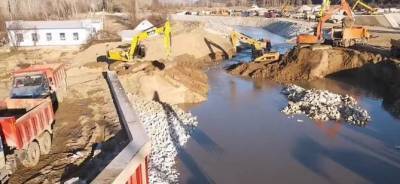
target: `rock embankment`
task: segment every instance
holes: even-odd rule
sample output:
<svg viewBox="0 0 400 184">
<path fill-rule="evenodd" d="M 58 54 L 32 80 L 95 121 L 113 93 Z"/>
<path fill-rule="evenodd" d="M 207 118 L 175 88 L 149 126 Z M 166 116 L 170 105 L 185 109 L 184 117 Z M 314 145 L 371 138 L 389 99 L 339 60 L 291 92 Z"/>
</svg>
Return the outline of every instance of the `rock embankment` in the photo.
<svg viewBox="0 0 400 184">
<path fill-rule="evenodd" d="M 325 90 L 317 90 L 315 89 L 307 90 L 301 87 L 294 85 L 290 85 L 283 88 L 282 94 L 286 95 L 289 101 L 288 105 L 281 111 L 287 115 L 298 114 L 304 114 L 312 119 L 328 121 L 329 120 L 343 120 L 349 123 L 362 126 L 372 119 L 371 118 L 367 111 L 363 109 L 359 106 L 354 98 L 348 95 L 341 95 L 332 93 Z"/>
<path fill-rule="evenodd" d="M 172 20 L 186 22 L 201 22 L 211 24 L 226 26 L 228 27 L 233 26 L 239 26 L 260 27 L 265 29 L 275 34 L 291 39 L 299 34 L 304 33 L 311 32 L 316 24 L 315 22 L 307 22 L 285 18 L 279 18 L 269 19 L 262 17 L 249 17 L 227 16 L 206 16 L 184 15 L 171 15 L 170 17 Z"/>
<path fill-rule="evenodd" d="M 189 139 L 191 133 L 198 123 L 197 119 L 190 113 L 185 112 L 177 106 L 172 106 L 166 103 L 146 100 L 144 100 L 138 96 L 129 94 L 129 99 L 138 113 L 139 117 L 145 128 L 146 132 L 149 136 L 151 140 L 151 145 L 152 149 L 150 154 L 149 167 L 149 177 L 150 183 L 178 183 L 179 174 L 175 167 L 175 158 L 182 147 Z"/>
</svg>

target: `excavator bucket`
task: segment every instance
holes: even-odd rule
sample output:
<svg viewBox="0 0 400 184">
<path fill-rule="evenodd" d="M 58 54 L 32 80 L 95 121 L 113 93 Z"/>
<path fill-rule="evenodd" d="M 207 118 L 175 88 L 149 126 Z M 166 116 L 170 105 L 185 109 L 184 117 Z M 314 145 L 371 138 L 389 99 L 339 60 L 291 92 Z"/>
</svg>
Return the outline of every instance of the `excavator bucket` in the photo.
<svg viewBox="0 0 400 184">
<path fill-rule="evenodd" d="M 278 61 L 280 57 L 280 53 L 278 52 L 270 52 L 266 53 L 261 56 L 256 58 L 254 61 L 255 62 L 272 63 L 270 62 Z"/>
</svg>

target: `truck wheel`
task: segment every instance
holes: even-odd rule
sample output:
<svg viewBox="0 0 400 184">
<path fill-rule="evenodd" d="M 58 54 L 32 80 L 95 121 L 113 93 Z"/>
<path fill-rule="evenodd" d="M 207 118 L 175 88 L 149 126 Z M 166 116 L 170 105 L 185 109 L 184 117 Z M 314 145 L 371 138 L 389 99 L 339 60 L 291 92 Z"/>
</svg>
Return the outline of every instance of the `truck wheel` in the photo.
<svg viewBox="0 0 400 184">
<path fill-rule="evenodd" d="M 28 148 L 23 150 L 19 153 L 19 160 L 23 166 L 28 168 L 33 167 L 38 164 L 40 157 L 40 148 L 38 143 L 36 142 L 31 142 L 28 146 Z"/>
<path fill-rule="evenodd" d="M 41 154 L 44 155 L 49 154 L 51 150 L 52 140 L 52 138 L 49 132 L 45 131 L 38 139 L 40 150 Z"/>
<path fill-rule="evenodd" d="M 343 48 L 344 47 L 346 48 L 350 46 L 350 41 L 345 39 L 342 41 Z"/>
</svg>

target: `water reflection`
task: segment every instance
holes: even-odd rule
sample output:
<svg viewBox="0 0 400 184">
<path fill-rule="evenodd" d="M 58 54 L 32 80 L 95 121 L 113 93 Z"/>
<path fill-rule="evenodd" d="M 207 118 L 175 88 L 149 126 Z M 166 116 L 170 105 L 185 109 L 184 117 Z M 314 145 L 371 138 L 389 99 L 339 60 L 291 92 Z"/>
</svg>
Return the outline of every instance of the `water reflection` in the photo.
<svg viewBox="0 0 400 184">
<path fill-rule="evenodd" d="M 287 116 L 279 112 L 287 103 L 286 98 L 280 94 L 281 86 L 271 81 L 252 81 L 229 75 L 221 68 L 233 63 L 249 59 L 249 53 L 245 52 L 219 66 L 208 71 L 210 87 L 208 100 L 191 109 L 192 113 L 198 117 L 200 124 L 187 144 L 183 153 L 179 155 L 180 164 L 177 165 L 181 173 L 181 183 L 386 183 L 400 183 L 400 151 L 395 148 L 400 145 L 400 121 L 392 116 L 382 108 L 382 95 L 378 86 L 375 91 L 350 82 L 353 77 L 324 79 L 307 83 L 301 83 L 302 86 L 329 90 L 341 94 L 349 94 L 357 98 L 360 104 L 370 112 L 373 120 L 365 128 L 357 127 L 332 121 L 324 122 L 313 121 L 303 115 Z"/>
</svg>

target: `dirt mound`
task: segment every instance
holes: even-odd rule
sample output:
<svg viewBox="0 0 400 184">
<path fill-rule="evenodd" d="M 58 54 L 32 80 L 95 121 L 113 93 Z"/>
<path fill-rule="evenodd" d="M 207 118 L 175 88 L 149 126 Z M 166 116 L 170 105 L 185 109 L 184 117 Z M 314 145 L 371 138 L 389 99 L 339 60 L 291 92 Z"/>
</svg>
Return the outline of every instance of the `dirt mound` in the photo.
<svg viewBox="0 0 400 184">
<path fill-rule="evenodd" d="M 139 71 L 137 67 L 133 68 L 130 72 L 126 72 L 124 75 L 120 75 L 120 78 L 125 89 L 131 93 L 139 95 L 148 100 L 152 100 L 157 92 L 160 100 L 171 104 L 192 103 L 196 103 L 204 101 L 207 99 L 208 85 L 208 79 L 206 74 L 200 69 L 193 67 L 182 62 L 163 61 L 157 62 L 145 62 L 141 64 L 142 68 Z"/>
<path fill-rule="evenodd" d="M 341 71 L 360 67 L 368 63 L 376 63 L 382 60 L 381 56 L 366 52 L 360 52 L 349 49 L 337 48 L 322 50 L 312 50 L 309 48 L 294 48 L 278 62 L 266 64 L 253 62 L 251 63 L 241 63 L 231 66 L 227 69 L 231 74 L 260 79 L 272 79 L 281 82 L 285 82 L 307 80 L 311 80 L 324 77 L 331 74 Z"/>
<path fill-rule="evenodd" d="M 174 23 L 172 26 L 171 49 L 171 55 L 167 58 L 165 51 L 163 40 L 161 36 L 152 37 L 142 42 L 146 48 L 146 56 L 142 60 L 152 60 L 169 59 L 181 56 L 187 54 L 194 56 L 194 58 L 199 59 L 205 56 L 207 56 L 217 59 L 213 56 L 218 54 L 216 53 L 223 53 L 226 57 L 230 57 L 232 55 L 233 49 L 229 39 L 217 34 L 213 34 L 205 29 L 204 25 L 195 25 L 187 23 Z"/>
<path fill-rule="evenodd" d="M 146 99 L 152 99 L 157 91 L 161 101 L 171 104 L 194 103 L 205 101 L 207 99 L 208 85 L 208 80 L 207 76 L 202 69 L 208 66 L 215 64 L 224 59 L 232 56 L 233 50 L 232 46 L 228 38 L 208 31 L 205 29 L 204 25 L 184 23 L 175 23 L 173 26 L 172 39 L 172 51 L 171 55 L 167 57 L 164 51 L 163 37 L 153 37 L 142 42 L 146 47 L 146 55 L 143 59 L 118 72 L 124 87 L 128 92 L 142 96 Z"/>
</svg>

